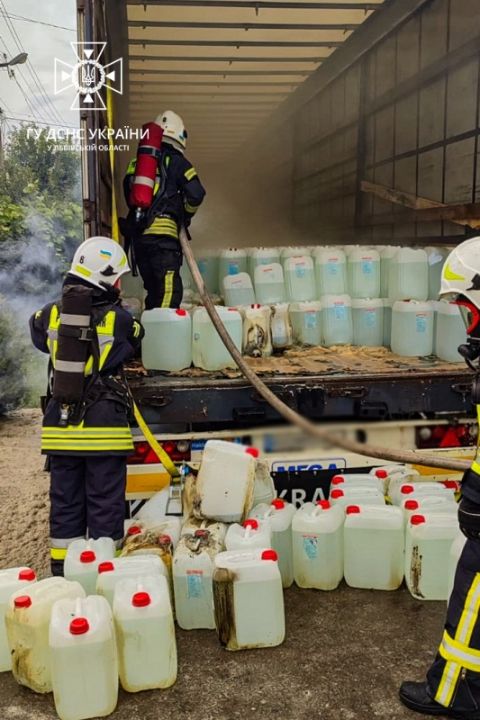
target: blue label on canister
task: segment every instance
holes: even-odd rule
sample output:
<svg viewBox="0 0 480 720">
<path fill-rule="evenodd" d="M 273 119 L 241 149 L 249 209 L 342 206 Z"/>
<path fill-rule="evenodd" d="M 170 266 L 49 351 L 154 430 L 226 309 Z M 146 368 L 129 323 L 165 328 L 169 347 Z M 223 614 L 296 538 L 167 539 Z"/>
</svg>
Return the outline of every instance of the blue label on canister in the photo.
<svg viewBox="0 0 480 720">
<path fill-rule="evenodd" d="M 427 316 L 424 314 L 417 314 L 416 317 L 416 332 L 419 333 L 426 333 L 427 329 Z"/>
<path fill-rule="evenodd" d="M 343 305 L 335 305 L 334 307 L 335 319 L 342 320 L 346 318 L 346 307 Z"/>
<path fill-rule="evenodd" d="M 373 261 L 368 259 L 362 261 L 362 270 L 363 274 L 367 275 L 371 275 L 373 272 Z"/>
<path fill-rule="evenodd" d="M 313 559 L 317 558 L 318 554 L 318 538 L 314 536 L 303 536 L 303 545 L 305 553 L 308 559 Z"/>
<path fill-rule="evenodd" d="M 307 312 L 304 317 L 305 327 L 305 328 L 309 329 L 313 329 L 317 327 L 317 316 L 316 312 Z"/>
<path fill-rule="evenodd" d="M 372 328 L 376 326 L 376 311 L 374 310 L 366 310 L 365 315 L 365 323 L 367 327 Z"/>
<path fill-rule="evenodd" d="M 189 599 L 195 599 L 201 597 L 203 593 L 203 573 L 194 572 L 196 573 L 187 573 L 187 594 Z"/>
<path fill-rule="evenodd" d="M 332 260 L 333 261 L 328 261 L 326 265 L 326 271 L 328 275 L 332 276 L 336 276 L 338 273 L 338 264 L 337 262 Z"/>
<path fill-rule="evenodd" d="M 295 268 L 295 273 L 296 277 L 301 278 L 303 278 L 304 277 L 306 273 L 306 269 L 305 266 L 301 265 L 296 265 Z"/>
</svg>

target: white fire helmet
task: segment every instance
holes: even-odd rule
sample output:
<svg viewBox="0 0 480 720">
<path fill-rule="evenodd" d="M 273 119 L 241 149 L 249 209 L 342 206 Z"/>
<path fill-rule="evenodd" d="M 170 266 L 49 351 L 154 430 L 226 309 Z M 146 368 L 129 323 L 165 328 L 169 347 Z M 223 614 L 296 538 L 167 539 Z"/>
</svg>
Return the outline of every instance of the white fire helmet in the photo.
<svg viewBox="0 0 480 720">
<path fill-rule="evenodd" d="M 182 150 L 186 148 L 187 133 L 182 118 L 174 112 L 170 110 L 166 110 L 156 118 L 156 123 L 162 127 L 163 131 L 163 142 L 171 144 L 178 149 Z"/>
<path fill-rule="evenodd" d="M 440 296 L 449 299 L 455 299 L 460 295 L 467 299 L 476 307 L 480 308 L 480 236 L 468 240 L 457 246 L 448 256 L 442 271 Z"/>
<path fill-rule="evenodd" d="M 85 280 L 95 286 L 103 289 L 107 286 L 113 286 L 122 275 L 130 271 L 126 254 L 120 244 L 110 238 L 99 236 L 95 236 L 84 241 L 76 250 L 69 273 Z"/>
</svg>

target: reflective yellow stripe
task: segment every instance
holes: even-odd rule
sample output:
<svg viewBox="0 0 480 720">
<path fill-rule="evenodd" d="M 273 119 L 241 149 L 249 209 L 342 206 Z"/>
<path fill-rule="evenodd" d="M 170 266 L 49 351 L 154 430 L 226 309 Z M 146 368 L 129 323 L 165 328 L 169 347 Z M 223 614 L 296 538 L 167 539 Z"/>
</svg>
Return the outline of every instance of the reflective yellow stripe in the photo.
<svg viewBox="0 0 480 720">
<path fill-rule="evenodd" d="M 153 222 L 144 232 L 144 234 L 152 234 L 150 233 L 167 235 L 178 239 L 178 229 L 177 224 L 173 221 L 166 218 L 156 218 Z"/>
<path fill-rule="evenodd" d="M 455 641 L 464 647 L 468 648 L 475 625 L 478 619 L 478 615 L 480 608 L 480 573 L 477 573 L 474 579 L 467 595 L 464 607 L 455 635 Z M 445 707 L 449 706 L 451 702 L 460 676 L 461 670 L 464 665 L 449 658 L 444 658 L 447 660 L 437 692 L 435 696 L 435 700 Z M 443 657 L 441 644 L 439 651 Z"/>
<path fill-rule="evenodd" d="M 119 451 L 124 452 L 127 454 L 133 452 L 134 448 L 133 443 L 121 445 L 113 445 L 110 443 L 103 445 L 87 446 L 79 445 L 73 443 L 69 445 L 63 444 L 60 446 L 55 443 L 51 443 L 47 444 L 41 444 L 41 451 L 56 451 L 63 452 L 68 451 L 85 453 L 86 452 L 115 452 Z"/>
<path fill-rule="evenodd" d="M 462 643 L 455 640 L 445 631 L 439 650 L 440 653 L 444 659 L 456 662 L 465 668 L 477 673 L 480 673 L 480 651 L 472 649 Z"/>
<path fill-rule="evenodd" d="M 65 559 L 67 553 L 67 549 L 50 548 L 50 555 L 52 560 L 59 560 L 61 561 Z"/>
<path fill-rule="evenodd" d="M 171 304 L 173 292 L 173 285 L 174 271 L 167 271 L 165 278 L 165 290 L 161 307 L 164 308 L 169 308 Z"/>
<path fill-rule="evenodd" d="M 134 321 L 133 325 L 133 329 L 134 337 L 137 338 L 138 338 L 141 332 L 141 326 L 138 322 Z"/>
<path fill-rule="evenodd" d="M 71 436 L 75 435 L 81 437 L 88 435 L 94 437 L 101 438 L 105 436 L 109 436 L 120 437 L 131 436 L 131 432 L 129 427 L 115 428 L 102 428 L 88 427 L 81 429 L 76 426 L 67 426 L 66 428 L 53 426 L 47 426 L 42 429 L 42 436 L 48 436 L 55 435 L 60 437 Z"/>
<path fill-rule="evenodd" d="M 478 461 L 476 460 L 472 463 L 471 468 L 475 473 L 480 474 L 480 465 Z"/>
<path fill-rule="evenodd" d="M 84 276 L 88 278 L 92 275 L 91 271 L 79 264 L 75 266 L 75 271 Z"/>
<path fill-rule="evenodd" d="M 135 173 L 136 165 L 136 158 L 130 160 L 126 172 L 127 175 L 131 175 Z"/>
<path fill-rule="evenodd" d="M 190 181 L 195 177 L 197 176 L 197 173 L 194 167 L 189 168 L 184 174 L 185 178 L 189 181 Z"/>
<path fill-rule="evenodd" d="M 35 314 L 35 319 L 39 319 L 42 315 L 42 310 L 38 310 Z"/>
<path fill-rule="evenodd" d="M 186 201 L 184 206 L 186 211 L 187 212 L 193 215 L 194 214 L 197 212 L 199 206 L 195 206 L 191 205 L 187 202 Z"/>
</svg>

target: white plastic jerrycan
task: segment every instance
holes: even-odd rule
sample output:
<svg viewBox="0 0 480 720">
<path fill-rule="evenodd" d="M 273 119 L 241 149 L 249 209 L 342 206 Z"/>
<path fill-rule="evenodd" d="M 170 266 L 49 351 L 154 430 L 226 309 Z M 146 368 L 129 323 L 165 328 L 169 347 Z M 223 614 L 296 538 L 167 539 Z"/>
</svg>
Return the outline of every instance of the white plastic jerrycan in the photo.
<svg viewBox="0 0 480 720">
<path fill-rule="evenodd" d="M 236 367 L 235 362 L 221 340 L 205 308 L 202 307 L 196 310 L 193 316 L 192 355 L 194 365 L 205 370 L 214 371 Z M 233 308 L 227 308 L 216 305 L 216 310 L 240 353 L 242 346 L 242 318 L 239 312 Z"/>
<path fill-rule="evenodd" d="M 202 518 L 213 519 L 228 523 L 244 521 L 251 509 L 253 498 L 256 459 L 259 453 L 256 449 L 234 443 L 218 440 L 209 440 L 205 446 L 199 471 L 196 481 L 196 490 L 198 501 L 198 506 L 197 510 Z"/>
<path fill-rule="evenodd" d="M 398 250 L 391 260 L 389 268 L 389 281 L 388 296 L 392 301 L 405 300 L 413 300 L 426 301 L 428 298 L 428 270 L 427 253 L 422 249 L 416 249 L 405 247 L 397 249 Z"/>
<path fill-rule="evenodd" d="M 277 646 L 283 642 L 285 635 L 285 619 L 282 583 L 277 561 L 277 553 L 272 549 L 255 549 L 247 551 L 233 551 L 220 553 L 216 556 L 213 583 L 216 626 L 220 643 L 229 650 L 236 650 Z"/>
<path fill-rule="evenodd" d="M 298 344 L 308 346 L 320 346 L 322 342 L 322 317 L 321 312 L 322 306 L 320 301 L 313 301 L 311 302 L 291 303 L 289 307 L 289 313 L 293 335 L 293 341 Z"/>
<path fill-rule="evenodd" d="M 344 514 L 340 506 L 332 506 L 329 501 L 319 501 L 315 504 L 306 502 L 295 514 L 292 521 L 293 555 L 294 575 L 295 583 L 301 588 L 312 588 L 327 591 L 336 589 L 343 578 L 343 532 Z"/>
<path fill-rule="evenodd" d="M 357 247 L 349 253 L 347 265 L 349 292 L 352 298 L 378 298 L 380 295 L 380 257 L 377 251 L 369 248 Z"/>
<path fill-rule="evenodd" d="M 401 485 L 415 480 L 420 477 L 418 471 L 408 468 L 403 465 L 392 465 L 374 468 L 369 472 L 384 483 L 384 491 L 386 495 L 390 497 L 390 492 L 395 492 Z"/>
<path fill-rule="evenodd" d="M 167 522 L 172 523 L 172 527 L 168 529 L 175 543 L 175 538 L 178 532 L 179 526 L 176 516 L 167 515 L 168 491 L 163 490 L 156 493 L 146 501 L 144 505 L 139 509 L 134 518 L 134 520 L 156 525 L 160 523 Z"/>
<path fill-rule="evenodd" d="M 197 258 L 197 263 L 206 288 L 210 294 L 218 294 L 219 290 L 219 284 L 218 280 L 219 272 L 219 261 L 218 254 L 214 251 L 203 251 Z"/>
<path fill-rule="evenodd" d="M 329 295 L 321 298 L 322 306 L 322 327 L 324 343 L 327 347 L 338 345 L 347 345 L 353 343 L 353 326 L 351 298 L 347 295 L 341 295 L 337 296 Z"/>
<path fill-rule="evenodd" d="M 377 477 L 369 474 L 363 474 L 347 473 L 343 475 L 336 475 L 332 478 L 331 485 L 331 489 L 343 489 L 346 487 L 350 488 L 351 487 L 363 488 L 367 487 L 376 489 L 379 492 L 384 495 L 385 493 L 385 486 L 383 480 Z"/>
<path fill-rule="evenodd" d="M 124 690 L 130 692 L 169 687 L 175 683 L 177 676 L 177 652 L 173 617 L 167 580 L 160 576 L 148 576 L 138 580 L 127 578 L 120 581 L 115 588 L 113 610 L 118 649 L 120 682 Z"/>
<path fill-rule="evenodd" d="M 455 303 L 444 301 L 437 302 L 436 323 L 436 334 L 435 341 L 436 355 L 442 360 L 446 362 L 463 362 L 463 359 L 458 352 L 458 347 L 466 342 L 467 336 L 465 324 L 459 308 Z"/>
<path fill-rule="evenodd" d="M 334 489 L 331 489 L 329 499 L 332 505 L 338 505 L 344 509 L 349 505 L 362 503 L 362 504 L 383 506 L 385 503 L 385 498 L 382 492 L 377 488 L 369 486 L 360 486 L 356 485 L 348 486 L 343 485 L 341 489 L 334 486 Z"/>
<path fill-rule="evenodd" d="M 256 303 L 255 294 L 253 289 L 252 280 L 247 272 L 228 274 L 223 280 L 223 295 L 226 305 L 230 307 L 249 306 Z"/>
<path fill-rule="evenodd" d="M 142 538 L 138 537 L 133 537 L 149 532 L 151 536 L 149 542 L 154 541 L 153 534 L 158 537 L 162 535 L 167 535 L 170 539 L 171 545 L 175 548 L 180 538 L 182 519 L 178 516 L 168 516 L 155 520 L 151 518 L 140 519 L 137 515 L 133 520 L 128 529 L 123 542 L 124 549 L 126 547 L 130 550 L 129 554 L 134 551 L 133 545 L 138 545 L 137 550 L 139 550 L 142 544 Z"/>
<path fill-rule="evenodd" d="M 200 519 L 192 516 L 186 519 L 182 526 L 181 533 L 181 538 L 185 535 L 194 535 L 197 530 L 207 530 L 217 544 L 225 545 L 224 544 L 227 528 L 227 524 L 210 520 Z"/>
<path fill-rule="evenodd" d="M 269 548 L 271 544 L 271 527 L 270 523 L 252 518 L 250 518 L 244 521 L 242 525 L 236 523 L 229 526 L 225 540 L 225 546 L 227 551 L 240 550 L 248 550 L 254 548 Z"/>
<path fill-rule="evenodd" d="M 449 600 L 453 589 L 457 567 L 467 539 L 459 529 L 457 534 L 451 545 L 448 564 L 449 564 L 449 573 L 447 597 Z"/>
<path fill-rule="evenodd" d="M 456 514 L 448 513 L 426 513 L 412 515 L 406 529 L 405 552 L 405 576 L 408 589 L 415 598 L 421 600 L 447 600 L 449 593 L 449 567 L 448 558 L 452 543 L 458 533 L 458 519 Z"/>
<path fill-rule="evenodd" d="M 437 496 L 442 496 L 454 501 L 455 497 L 455 492 L 454 488 L 440 482 L 421 481 L 417 482 L 411 482 L 399 484 L 392 484 L 389 490 L 390 498 L 393 504 L 403 506 L 404 501 L 408 499 L 417 499 L 420 497 L 436 495 Z"/>
<path fill-rule="evenodd" d="M 10 597 L 5 617 L 8 641 L 11 653 L 13 675 L 18 683 L 25 686 L 38 693 L 47 693 L 52 691 L 49 650 L 49 628 L 53 604 L 58 600 L 84 598 L 86 593 L 78 582 L 68 581 L 60 577 L 52 577 L 35 583 L 31 583 L 29 587 L 18 590 Z"/>
<path fill-rule="evenodd" d="M 271 327 L 272 346 L 274 350 L 282 350 L 291 347 L 293 340 L 293 335 L 288 311 L 289 305 L 285 303 L 272 306 Z"/>
<path fill-rule="evenodd" d="M 346 582 L 351 587 L 380 590 L 397 590 L 403 581 L 404 567 L 403 555 L 404 547 L 404 526 L 402 510 L 391 506 L 375 507 L 364 505 L 351 505 L 346 508 L 344 531 L 344 574 Z"/>
<path fill-rule="evenodd" d="M 12 670 L 11 655 L 7 637 L 5 622 L 5 616 L 11 595 L 18 590 L 23 590 L 28 593 L 28 586 L 36 581 L 36 574 L 31 568 L 25 567 L 19 567 L 0 570 L 0 672 Z"/>
<path fill-rule="evenodd" d="M 68 548 L 65 561 L 64 575 L 67 580 L 78 581 L 84 588 L 86 595 L 95 594 L 96 590 L 96 584 L 98 573 L 98 566 L 101 562 L 115 558 L 116 549 L 114 541 L 110 538 L 103 537 L 96 540 L 91 540 L 79 539 L 72 542 Z"/>
<path fill-rule="evenodd" d="M 427 356 L 433 353 L 434 329 L 434 309 L 431 302 L 410 301 L 398 301 L 394 303 L 392 313 L 391 350 L 398 355 L 408 357 Z"/>
<path fill-rule="evenodd" d="M 256 267 L 280 263 L 280 253 L 279 248 L 273 247 L 260 247 L 258 248 L 252 248 L 248 258 L 248 267 L 251 278 L 254 280 Z"/>
<path fill-rule="evenodd" d="M 271 545 L 267 545 L 272 548 L 277 552 L 278 558 L 278 563 L 282 578 L 282 583 L 284 588 L 290 587 L 294 581 L 293 569 L 292 531 L 291 528 L 292 519 L 295 513 L 295 507 L 291 504 L 277 497 L 268 504 L 261 504 L 254 506 L 249 517 L 270 525 L 271 535 Z"/>
<path fill-rule="evenodd" d="M 254 275 L 254 279 L 255 291 L 257 302 L 264 305 L 283 303 L 287 300 L 283 267 L 279 262 L 266 265 L 260 265 L 255 268 Z"/>
<path fill-rule="evenodd" d="M 136 579 L 147 576 L 163 576 L 168 579 L 169 575 L 166 567 L 158 555 L 134 555 L 132 556 L 122 557 L 100 563 L 98 570 L 97 586 L 96 587 L 97 594 L 104 596 L 112 607 L 116 584 L 121 580 L 128 578 Z"/>
<path fill-rule="evenodd" d="M 300 257 L 291 257 L 286 259 L 284 263 L 285 281 L 288 299 L 292 302 L 312 301 L 316 299 L 317 295 L 313 259 L 309 256 L 304 256 Z"/>
<path fill-rule="evenodd" d="M 142 324 L 145 329 L 145 335 L 142 341 L 142 361 L 145 368 L 160 371 L 179 371 L 189 367 L 192 363 L 192 322 L 190 314 L 184 309 L 162 308 L 154 308 L 144 312 L 142 316 Z"/>
<path fill-rule="evenodd" d="M 51 670 L 55 707 L 60 720 L 82 720 L 106 716 L 115 711 L 118 695 L 118 666 L 116 644 L 111 609 L 105 598 L 95 595 L 82 599 L 63 599 L 56 602 L 53 607 L 49 635 Z"/>
<path fill-rule="evenodd" d="M 215 629 L 215 624 L 213 602 L 212 577 L 213 573 L 215 556 L 224 550 L 224 543 L 220 534 L 211 532 L 206 528 L 202 527 L 183 535 L 175 551 L 173 561 L 173 581 L 175 600 L 176 618 L 179 626 L 185 630 L 198 629 Z M 223 525 L 223 537 L 226 529 Z"/>
<path fill-rule="evenodd" d="M 315 267 L 317 288 L 319 296 L 324 295 L 339 295 L 347 293 L 347 269 L 345 253 L 339 249 L 326 247 L 320 248 L 315 252 Z"/>
<path fill-rule="evenodd" d="M 271 323 L 271 308 L 268 306 L 263 306 L 256 304 L 248 308 L 244 308 L 242 313 L 243 317 L 243 354 L 252 357 L 267 357 L 271 355 L 273 350 L 272 346 L 270 325 Z"/>
<path fill-rule="evenodd" d="M 219 280 L 218 284 L 221 291 L 223 288 L 223 281 L 226 276 L 235 273 L 242 273 L 248 271 L 247 260 L 247 252 L 243 249 L 229 248 L 231 249 L 222 250 L 219 259 Z"/>
<path fill-rule="evenodd" d="M 384 333 L 384 304 L 382 299 L 372 299 L 358 298 L 352 300 L 353 330 L 353 344 L 359 346 L 365 346 L 378 347 L 383 345 Z"/>
</svg>

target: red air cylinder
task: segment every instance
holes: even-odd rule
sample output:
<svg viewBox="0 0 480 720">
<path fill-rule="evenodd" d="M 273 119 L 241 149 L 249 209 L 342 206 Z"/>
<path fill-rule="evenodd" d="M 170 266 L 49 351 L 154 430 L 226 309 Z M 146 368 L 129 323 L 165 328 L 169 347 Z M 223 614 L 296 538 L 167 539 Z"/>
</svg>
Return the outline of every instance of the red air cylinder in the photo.
<svg viewBox="0 0 480 720">
<path fill-rule="evenodd" d="M 161 146 L 163 134 L 163 129 L 153 121 L 142 125 L 142 133 L 143 139 L 140 140 L 137 151 L 136 167 L 130 197 L 130 206 L 145 210 L 150 207 L 153 199 L 155 180 L 157 173 L 157 157 Z"/>
</svg>

